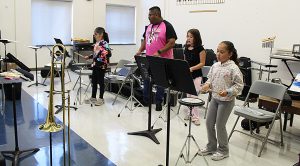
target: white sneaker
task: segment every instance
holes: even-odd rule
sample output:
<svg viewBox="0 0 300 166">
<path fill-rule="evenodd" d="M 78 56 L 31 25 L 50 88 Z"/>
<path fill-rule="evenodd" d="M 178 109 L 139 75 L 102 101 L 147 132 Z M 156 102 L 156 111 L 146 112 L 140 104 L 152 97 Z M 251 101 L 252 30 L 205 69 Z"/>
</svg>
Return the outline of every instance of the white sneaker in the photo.
<svg viewBox="0 0 300 166">
<path fill-rule="evenodd" d="M 221 160 L 225 158 L 229 157 L 229 154 L 224 154 L 219 152 L 215 152 L 217 153 L 214 153 L 211 157 L 212 160 L 217 161 Z"/>
<path fill-rule="evenodd" d="M 197 118 L 196 120 L 192 120 L 192 121 L 196 126 L 200 126 L 200 120 Z"/>
<path fill-rule="evenodd" d="M 99 98 L 95 103 L 95 106 L 100 106 L 104 104 L 104 99 Z"/>
<path fill-rule="evenodd" d="M 198 152 L 198 155 L 200 155 L 203 156 L 201 155 L 205 156 L 214 154 L 214 151 L 209 151 L 206 147 L 202 149 L 201 148 Z"/>
<path fill-rule="evenodd" d="M 190 117 L 189 114 L 186 114 L 184 118 L 184 120 L 189 120 Z"/>
<path fill-rule="evenodd" d="M 96 98 L 92 98 L 91 96 L 91 98 L 84 100 L 85 105 L 86 104 L 94 103 L 98 100 Z"/>
</svg>

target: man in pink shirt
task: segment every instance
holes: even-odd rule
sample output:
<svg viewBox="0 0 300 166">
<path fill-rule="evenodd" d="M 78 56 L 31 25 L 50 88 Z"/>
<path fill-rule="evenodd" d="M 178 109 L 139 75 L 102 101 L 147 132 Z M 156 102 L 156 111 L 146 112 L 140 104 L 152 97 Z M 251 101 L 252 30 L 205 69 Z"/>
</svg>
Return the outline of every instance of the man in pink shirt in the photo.
<svg viewBox="0 0 300 166">
<path fill-rule="evenodd" d="M 146 51 L 146 55 L 149 56 L 157 56 L 165 58 L 173 59 L 173 48 L 175 44 L 177 37 L 176 33 L 172 25 L 161 17 L 161 11 L 159 7 L 155 6 L 149 9 L 149 14 L 148 16 L 150 23 L 147 27 L 146 25 L 145 31 L 143 35 L 144 39 L 136 55 L 140 55 L 145 49 Z M 156 111 L 161 111 L 162 109 L 162 102 L 164 95 L 164 88 L 159 86 L 157 86 L 156 98 Z M 144 80 L 144 86 L 143 95 L 145 104 L 146 106 L 149 102 L 149 93 L 148 88 L 149 84 L 149 80 Z"/>
</svg>

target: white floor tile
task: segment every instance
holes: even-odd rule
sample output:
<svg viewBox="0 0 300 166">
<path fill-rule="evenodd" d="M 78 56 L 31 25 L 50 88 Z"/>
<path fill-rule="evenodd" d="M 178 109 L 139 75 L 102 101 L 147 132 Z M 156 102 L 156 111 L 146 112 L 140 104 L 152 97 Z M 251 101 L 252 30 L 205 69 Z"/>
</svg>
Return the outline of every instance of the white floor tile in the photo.
<svg viewBox="0 0 300 166">
<path fill-rule="evenodd" d="M 77 105 L 78 107 L 77 111 L 71 110 L 71 129 L 75 132 L 108 158 L 116 164 L 122 166 L 139 166 L 137 165 L 151 166 L 165 163 L 166 135 L 166 123 L 160 118 L 154 127 L 164 129 L 156 135 L 161 144 L 158 145 L 146 137 L 127 135 L 127 132 L 139 131 L 147 129 L 147 123 L 148 113 L 146 108 L 138 108 L 133 111 L 126 109 L 122 112 L 121 117 L 117 117 L 118 113 L 124 106 L 126 99 L 118 98 L 116 104 L 112 105 L 114 95 L 106 91 L 104 95 L 105 104 L 101 106 L 94 106 L 92 107 L 88 104 Z M 254 139 L 236 132 L 233 135 L 229 143 L 230 149 L 230 157 L 220 161 L 212 161 L 209 156 L 206 158 L 210 166 L 237 166 L 241 165 L 246 166 L 274 165 L 282 166 L 284 165 L 291 166 L 298 161 L 298 154 L 300 151 L 300 127 L 299 116 L 295 116 L 293 127 L 287 127 L 287 130 L 284 134 L 284 146 L 280 147 L 269 144 L 266 145 L 261 157 L 257 157 L 261 143 Z M 174 165 L 188 133 L 188 129 L 172 112 L 171 127 L 170 154 L 170 165 Z M 22 88 L 26 91 L 41 104 L 48 109 L 48 94 L 43 91 L 49 90 L 49 86 L 28 87 L 26 86 L 32 83 L 24 83 Z M 201 122 L 200 126 L 192 125 L 192 132 L 201 148 L 207 144 L 207 138 L 204 115 L 204 109 L 200 112 Z M 67 89 L 72 89 L 78 76 L 70 71 L 72 82 L 65 85 Z M 235 114 L 231 114 L 227 124 L 227 132 L 230 131 L 236 118 Z M 270 135 L 275 138 L 280 138 L 279 127 L 278 121 Z M 191 165 L 205 165 L 204 159 L 200 156 L 197 156 Z M 73 105 L 78 87 L 77 85 L 75 90 L 71 91 L 71 105 Z M 57 93 L 54 97 L 54 105 L 61 104 L 61 97 Z M 60 82 L 59 78 L 55 78 L 55 89 L 60 90 Z M 152 123 L 160 113 L 153 110 Z M 195 145 L 191 146 L 192 154 L 196 153 Z M 55 116 L 62 120 L 62 112 Z M 83 78 L 84 82 L 88 83 L 88 79 L 85 75 Z M 185 165 L 182 158 L 178 165 Z M 87 97 L 90 97 L 91 91 L 91 87 L 88 91 Z M 265 132 L 265 128 L 261 126 L 261 132 Z M 184 117 L 183 111 L 181 111 L 179 116 Z M 206 101 L 206 95 L 200 95 Z M 82 92 L 82 100 L 86 97 Z M 45 83 L 49 85 L 49 78 Z M 177 106 L 173 110 L 177 113 Z M 237 100 L 237 104 L 243 103 Z M 241 128 L 238 122 L 238 128 Z"/>
</svg>

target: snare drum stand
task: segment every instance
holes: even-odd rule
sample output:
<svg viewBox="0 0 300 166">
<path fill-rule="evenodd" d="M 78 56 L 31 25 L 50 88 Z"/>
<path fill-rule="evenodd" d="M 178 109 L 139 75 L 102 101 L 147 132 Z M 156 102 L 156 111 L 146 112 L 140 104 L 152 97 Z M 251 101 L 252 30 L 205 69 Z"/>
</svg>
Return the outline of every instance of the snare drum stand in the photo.
<svg viewBox="0 0 300 166">
<path fill-rule="evenodd" d="M 160 118 L 165 122 L 168 122 L 166 121 L 168 120 L 163 118 L 164 113 L 166 116 L 167 107 L 168 103 L 166 101 L 166 104 L 164 105 L 162 110 L 158 117 L 154 122 L 152 126 L 152 129 L 156 123 Z M 178 115 L 180 114 L 175 113 L 175 116 L 178 117 L 179 120 L 183 122 L 186 127 L 187 125 L 187 123 Z M 167 101 L 171 100 L 170 99 L 170 95 L 171 94 L 167 93 L 166 100 Z M 171 111 L 175 112 L 174 111 L 171 107 Z"/>
<path fill-rule="evenodd" d="M 197 156 L 199 151 L 200 153 L 200 154 L 204 159 L 207 165 L 208 165 L 208 163 L 206 159 L 200 151 L 200 148 L 194 137 L 191 133 L 192 112 L 192 109 L 196 106 L 201 106 L 205 103 L 203 101 L 199 99 L 199 102 L 187 101 L 183 101 L 186 99 L 194 99 L 192 98 L 183 98 L 185 99 L 180 99 L 179 102 L 181 105 L 185 105 L 185 106 L 189 107 L 189 131 L 187 137 L 183 146 L 180 153 L 175 165 L 175 166 L 177 165 L 180 158 L 183 158 L 186 164 L 191 163 Z M 191 145 L 191 141 L 193 141 L 197 148 L 197 152 L 194 154 L 192 158 L 190 158 Z M 184 154 L 184 150 L 186 150 L 186 157 Z"/>
</svg>

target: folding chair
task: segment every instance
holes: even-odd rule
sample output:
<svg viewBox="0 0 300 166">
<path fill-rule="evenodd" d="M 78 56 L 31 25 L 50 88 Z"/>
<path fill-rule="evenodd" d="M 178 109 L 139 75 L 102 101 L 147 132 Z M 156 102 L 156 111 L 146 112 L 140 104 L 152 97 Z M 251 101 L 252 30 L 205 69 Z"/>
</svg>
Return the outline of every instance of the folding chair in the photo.
<svg viewBox="0 0 300 166">
<path fill-rule="evenodd" d="M 276 119 L 279 119 L 280 123 L 280 130 L 281 138 L 280 145 L 283 146 L 283 141 L 282 126 L 281 115 L 280 111 L 283 99 L 286 92 L 286 87 L 280 84 L 279 84 L 263 81 L 258 80 L 253 83 L 248 93 L 244 103 L 243 106 L 235 106 L 234 109 L 234 114 L 238 116 L 236 121 L 229 136 L 228 140 L 230 139 L 234 131 L 238 131 L 239 132 L 247 135 L 253 137 L 262 141 L 262 145 L 258 154 L 258 157 L 260 157 L 263 149 L 267 141 L 276 142 L 275 140 L 272 140 L 268 138 L 273 126 Z M 249 105 L 249 98 L 250 94 L 256 94 L 262 96 L 270 97 L 279 100 L 279 103 L 276 109 L 275 113 L 267 111 L 262 109 L 251 107 Z M 236 130 L 235 129 L 237 123 L 240 117 L 245 117 L 243 118 L 249 119 L 249 126 L 251 126 L 251 122 L 252 121 L 260 123 L 272 122 L 271 123 L 268 130 L 266 135 L 264 136 L 256 134 L 253 132 L 252 127 L 250 127 L 250 134 L 242 131 Z"/>
<path fill-rule="evenodd" d="M 126 79 L 129 73 L 130 69 L 130 68 L 124 66 L 125 64 L 129 64 L 133 62 L 130 61 L 128 60 L 120 60 L 117 65 L 114 71 L 105 76 L 104 81 L 106 85 L 106 87 L 109 87 L 111 92 L 111 87 L 110 85 L 114 83 L 119 85 L 120 92 L 121 88 L 120 85 L 130 81 Z M 115 100 L 114 100 L 113 104 L 115 103 L 117 96 L 118 98 L 119 92 L 116 96 Z"/>
<path fill-rule="evenodd" d="M 121 83 L 123 82 L 118 79 L 118 76 L 122 76 L 120 75 L 124 73 L 119 73 L 125 71 L 122 69 L 125 69 L 129 71 L 129 68 L 128 68 L 123 65 L 130 63 L 132 62 L 128 60 L 120 60 L 116 66 L 113 72 L 109 73 L 105 76 L 104 80 L 107 85 L 107 86 L 111 83 Z"/>
<path fill-rule="evenodd" d="M 203 78 L 208 78 L 207 77 L 210 70 L 211 66 L 203 66 L 202 68 L 202 72 Z M 204 119 L 206 119 L 207 112 L 208 108 L 208 105 L 211 100 L 212 94 L 211 92 L 208 92 L 208 97 L 206 102 L 205 111 Z M 201 80 L 203 81 L 204 79 Z"/>
</svg>

